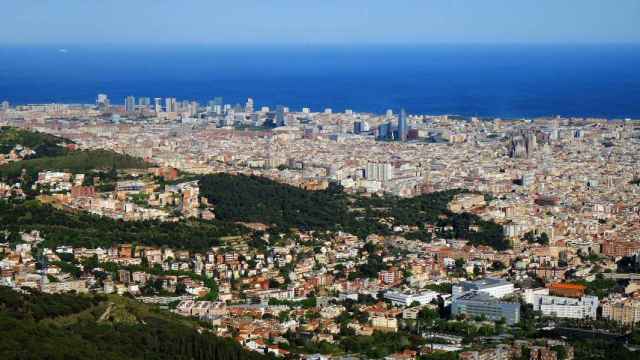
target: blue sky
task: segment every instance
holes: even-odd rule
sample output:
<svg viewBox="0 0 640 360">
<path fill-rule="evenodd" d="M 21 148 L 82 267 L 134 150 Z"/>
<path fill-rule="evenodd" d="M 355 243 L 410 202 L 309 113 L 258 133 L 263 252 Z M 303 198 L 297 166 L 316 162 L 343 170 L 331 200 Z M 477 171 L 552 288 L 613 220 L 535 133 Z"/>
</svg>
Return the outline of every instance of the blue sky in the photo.
<svg viewBox="0 0 640 360">
<path fill-rule="evenodd" d="M 258 44 L 289 43 L 304 44 L 343 43 L 347 44 L 390 43 L 406 44 L 425 43 L 640 43 L 640 0 L 345 0 L 138 0 L 5 0 L 0 5 L 0 44 L 47 44 L 58 45 L 79 43 L 116 44 Z"/>
</svg>

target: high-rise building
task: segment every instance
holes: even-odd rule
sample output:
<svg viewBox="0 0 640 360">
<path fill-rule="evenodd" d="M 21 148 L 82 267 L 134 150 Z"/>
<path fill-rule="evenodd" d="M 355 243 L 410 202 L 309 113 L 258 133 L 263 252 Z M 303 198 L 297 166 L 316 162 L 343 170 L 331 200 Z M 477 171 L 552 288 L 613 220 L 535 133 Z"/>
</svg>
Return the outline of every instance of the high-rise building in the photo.
<svg viewBox="0 0 640 360">
<path fill-rule="evenodd" d="M 133 96 L 127 96 L 125 99 L 125 110 L 127 113 L 131 113 L 135 112 L 135 108 L 136 106 L 135 101 L 135 97 Z"/>
<path fill-rule="evenodd" d="M 109 99 L 107 95 L 105 94 L 98 94 L 97 97 L 96 104 L 99 106 L 105 104 L 109 102 Z"/>
<path fill-rule="evenodd" d="M 209 110 L 211 113 L 219 115 L 223 113 L 223 98 L 221 97 L 215 97 L 213 100 L 209 101 Z"/>
<path fill-rule="evenodd" d="M 276 108 L 275 120 L 276 126 L 285 126 L 286 124 L 285 111 L 285 107 L 279 104 Z"/>
<path fill-rule="evenodd" d="M 378 181 L 388 181 L 394 178 L 394 171 L 392 165 L 389 163 L 385 163 L 369 162 L 364 170 L 364 175 L 367 180 Z"/>
<path fill-rule="evenodd" d="M 392 138 L 391 124 L 389 123 L 384 123 L 378 126 L 378 134 L 377 136 L 379 140 L 388 140 Z"/>
<path fill-rule="evenodd" d="M 158 97 L 154 98 L 154 110 L 157 114 L 158 113 L 162 112 L 162 102 L 161 104 L 162 99 Z"/>
<path fill-rule="evenodd" d="M 189 111 L 191 116 L 196 116 L 198 112 L 199 106 L 198 102 L 192 100 L 189 106 Z"/>
<path fill-rule="evenodd" d="M 177 112 L 177 102 L 175 98 L 170 97 L 165 99 L 165 111 L 168 112 Z"/>
<path fill-rule="evenodd" d="M 5 100 L 5 102 L 4 100 L 0 106 L 0 110 L 2 111 L 5 111 L 9 109 L 10 108 L 10 104 L 9 102 Z"/>
<path fill-rule="evenodd" d="M 245 106 L 245 112 L 248 113 L 253 113 L 254 109 L 254 102 L 252 98 L 248 98 L 246 103 Z"/>
<path fill-rule="evenodd" d="M 406 113 L 404 109 L 401 109 L 399 116 L 398 125 L 398 134 L 399 140 L 403 142 L 407 140 L 407 135 L 408 131 L 407 124 L 407 118 Z"/>
<path fill-rule="evenodd" d="M 151 102 L 150 98 L 148 97 L 140 97 L 138 100 L 138 105 L 142 108 L 146 110 L 150 106 Z"/>
<path fill-rule="evenodd" d="M 359 134 L 363 132 L 363 123 L 360 121 L 355 121 L 354 124 L 354 128 L 353 130 L 354 134 Z"/>
</svg>

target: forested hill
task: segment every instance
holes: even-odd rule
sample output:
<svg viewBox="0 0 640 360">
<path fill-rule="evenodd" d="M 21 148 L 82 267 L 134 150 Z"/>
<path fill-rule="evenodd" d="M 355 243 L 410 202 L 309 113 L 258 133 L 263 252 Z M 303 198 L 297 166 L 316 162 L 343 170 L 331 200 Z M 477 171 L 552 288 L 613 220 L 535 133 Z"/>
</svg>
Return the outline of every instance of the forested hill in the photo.
<svg viewBox="0 0 640 360">
<path fill-rule="evenodd" d="M 475 215 L 467 213 L 458 214 L 448 211 L 447 206 L 454 196 L 466 190 L 452 190 L 427 194 L 405 199 L 392 196 L 367 198 L 345 194 L 340 187 L 333 186 L 323 191 L 310 191 L 280 183 L 262 177 L 222 174 L 199 176 L 201 194 L 214 204 L 217 218 L 224 221 L 260 222 L 283 229 L 293 228 L 325 230 L 341 230 L 358 235 L 363 238 L 370 234 L 392 234 L 388 221 L 395 225 L 405 225 L 418 226 L 423 233 L 426 224 L 434 225 L 445 230 L 438 234 L 443 237 L 467 239 L 473 244 L 489 245 L 497 249 L 506 249 L 508 245 L 503 236 L 502 227 L 495 223 L 483 220 Z"/>
<path fill-rule="evenodd" d="M 272 357 L 245 350 L 231 339 L 223 339 L 197 330 L 201 327 L 197 322 L 118 296 L 56 294 L 51 296 L 28 288 L 28 294 L 23 294 L 6 287 L 0 287 L 0 359 L 6 360 L 19 359 L 100 359 L 108 360 L 141 359 L 183 359 L 249 360 L 268 359 Z"/>
<path fill-rule="evenodd" d="M 0 166 L 0 179 L 15 179 L 19 177 L 24 169 L 29 177 L 33 178 L 37 176 L 38 172 L 47 170 L 54 171 L 68 171 L 76 173 L 83 173 L 95 170 L 126 169 L 148 168 L 154 165 L 146 162 L 142 159 L 106 150 L 76 150 L 57 156 L 48 156 L 14 162 Z"/>
<path fill-rule="evenodd" d="M 154 165 L 141 159 L 107 150 L 69 150 L 66 145 L 74 143 L 70 140 L 45 133 L 36 132 L 10 127 L 1 127 L 0 132 L 0 154 L 6 154 L 18 145 L 28 148 L 36 152 L 19 161 L 9 163 L 0 166 L 0 180 L 17 180 L 25 170 L 28 178 L 22 180 L 28 182 L 37 176 L 38 172 L 47 170 L 56 171 L 68 171 L 76 173 L 82 173 L 99 170 L 146 168 Z"/>
<path fill-rule="evenodd" d="M 74 143 L 71 140 L 44 133 L 25 130 L 13 127 L 4 126 L 0 128 L 0 154 L 6 154 L 18 145 L 29 148 L 35 151 L 35 154 L 29 157 L 32 158 L 51 156 L 57 156 L 65 154 L 67 150 L 63 145 Z"/>
<path fill-rule="evenodd" d="M 57 209 L 49 205 L 42 204 L 35 199 L 25 201 L 0 201 L 0 228 L 8 230 L 12 236 L 16 236 L 21 231 L 39 230 L 45 237 L 44 246 L 54 248 L 59 245 L 70 245 L 78 247 L 109 247 L 116 244 L 133 242 L 140 245 L 155 246 L 168 246 L 178 249 L 185 249 L 197 251 L 205 251 L 212 246 L 220 245 L 219 238 L 227 236 L 242 235 L 248 233 L 248 229 L 230 222 L 194 219 L 172 222 L 150 221 L 123 221 L 95 215 L 85 212 L 71 212 Z M 19 242 L 19 239 L 8 239 L 13 242 Z"/>
</svg>

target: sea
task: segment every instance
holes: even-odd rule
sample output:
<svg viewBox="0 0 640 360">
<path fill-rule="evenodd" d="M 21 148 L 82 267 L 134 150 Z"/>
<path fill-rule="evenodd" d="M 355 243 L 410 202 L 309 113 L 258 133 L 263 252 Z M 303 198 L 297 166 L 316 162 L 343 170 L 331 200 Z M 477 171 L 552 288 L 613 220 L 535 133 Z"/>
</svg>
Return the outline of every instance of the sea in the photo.
<svg viewBox="0 0 640 360">
<path fill-rule="evenodd" d="M 414 114 L 452 114 L 466 116 L 512 118 L 530 118 L 544 116 L 565 116 L 619 118 L 640 118 L 640 45 L 625 44 L 591 45 L 318 45 L 229 46 L 144 45 L 133 46 L 70 45 L 66 46 L 0 46 L 0 101 L 7 100 L 14 104 L 45 103 L 94 103 L 98 93 L 108 94 L 113 104 L 123 104 L 125 96 L 148 97 L 175 97 L 181 100 L 195 100 L 203 104 L 219 95 L 229 104 L 244 104 L 250 96 L 258 107 L 284 105 L 296 111 L 306 106 L 317 112 L 330 107 L 335 113 L 350 109 L 356 112 L 384 113 L 388 108 L 398 112 L 401 107 Z"/>
</svg>

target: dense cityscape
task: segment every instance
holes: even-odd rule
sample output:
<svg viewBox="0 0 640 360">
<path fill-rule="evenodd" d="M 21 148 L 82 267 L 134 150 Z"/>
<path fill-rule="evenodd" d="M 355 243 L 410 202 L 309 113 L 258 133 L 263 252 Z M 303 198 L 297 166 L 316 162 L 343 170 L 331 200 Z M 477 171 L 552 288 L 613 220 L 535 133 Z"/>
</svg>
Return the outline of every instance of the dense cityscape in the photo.
<svg viewBox="0 0 640 360">
<path fill-rule="evenodd" d="M 633 360 L 640 350 L 640 200 L 640 120 L 561 117 L 518 119 L 412 114 L 400 108 L 379 114 L 342 110 L 258 106 L 251 97 L 243 104 L 225 104 L 221 96 L 205 104 L 173 98 L 128 97 L 112 102 L 107 94 L 98 94 L 95 104 L 2 104 L 0 110 L 0 231 L 0 285 L 20 294 L 64 302 L 67 296 L 94 302 L 78 315 L 93 313 L 98 322 L 128 323 L 139 305 L 194 321 L 198 332 L 231 339 L 249 353 L 282 358 L 323 359 L 498 359 L 569 360 L 605 356 Z M 15 294 L 0 292 L 3 302 Z"/>
</svg>

